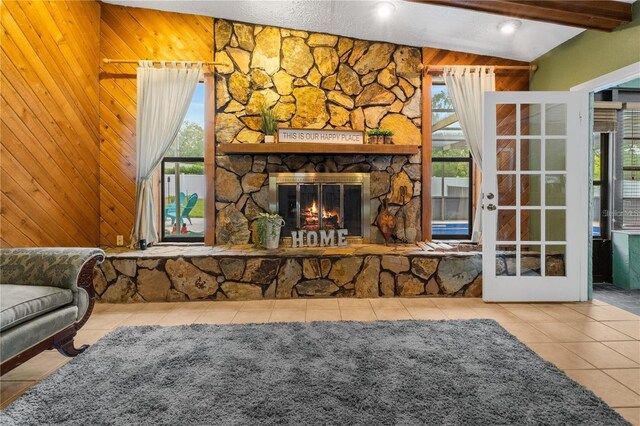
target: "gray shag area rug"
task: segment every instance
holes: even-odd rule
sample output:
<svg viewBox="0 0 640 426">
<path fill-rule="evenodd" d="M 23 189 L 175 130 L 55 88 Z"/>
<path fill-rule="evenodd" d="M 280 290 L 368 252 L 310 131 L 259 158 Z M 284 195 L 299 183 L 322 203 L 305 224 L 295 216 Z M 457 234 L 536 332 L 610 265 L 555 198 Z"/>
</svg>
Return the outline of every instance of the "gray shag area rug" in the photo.
<svg viewBox="0 0 640 426">
<path fill-rule="evenodd" d="M 199 325 L 172 327 L 147 326 L 118 328 L 28 392 L 0 413 L 0 425 L 269 425 L 277 424 L 406 425 L 618 425 L 627 423 L 601 400 L 530 350 L 493 320 L 461 320 L 457 321 L 431 321 L 287 323 L 256 325 Z"/>
</svg>

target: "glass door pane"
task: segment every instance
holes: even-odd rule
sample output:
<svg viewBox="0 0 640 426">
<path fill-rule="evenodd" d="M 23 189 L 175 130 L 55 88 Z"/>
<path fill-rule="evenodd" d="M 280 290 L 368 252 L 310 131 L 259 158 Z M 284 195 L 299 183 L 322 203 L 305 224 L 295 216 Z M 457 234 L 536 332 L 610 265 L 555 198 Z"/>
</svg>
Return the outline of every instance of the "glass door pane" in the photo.
<svg viewBox="0 0 640 426">
<path fill-rule="evenodd" d="M 171 161 L 163 161 L 163 239 L 167 241 L 192 240 L 202 240 L 204 236 L 205 222 L 204 214 L 205 198 L 205 186 L 204 163 L 200 161 L 175 162 Z"/>
</svg>

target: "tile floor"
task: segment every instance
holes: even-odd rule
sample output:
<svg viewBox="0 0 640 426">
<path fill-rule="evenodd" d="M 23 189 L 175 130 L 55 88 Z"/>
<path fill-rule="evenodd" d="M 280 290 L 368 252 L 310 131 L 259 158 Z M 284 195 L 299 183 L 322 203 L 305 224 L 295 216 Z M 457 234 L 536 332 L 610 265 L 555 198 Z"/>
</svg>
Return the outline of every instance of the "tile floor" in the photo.
<svg viewBox="0 0 640 426">
<path fill-rule="evenodd" d="M 591 303 L 559 304 L 488 304 L 478 299 L 394 299 L 332 299 L 223 302 L 157 303 L 126 305 L 97 305 L 94 314 L 79 333 L 77 340 L 78 344 L 93 343 L 118 326 L 143 325 L 173 325 L 197 323 L 223 324 L 304 321 L 329 321 L 352 320 L 359 321 L 421 319 L 457 319 L 490 318 L 495 320 L 541 356 L 554 364 L 575 380 L 593 391 L 634 425 L 640 425 L 640 317 L 598 300 Z M 39 355 L 1 378 L 1 407 L 8 405 L 29 388 L 66 363 L 68 359 L 55 352 L 49 351 Z"/>
</svg>

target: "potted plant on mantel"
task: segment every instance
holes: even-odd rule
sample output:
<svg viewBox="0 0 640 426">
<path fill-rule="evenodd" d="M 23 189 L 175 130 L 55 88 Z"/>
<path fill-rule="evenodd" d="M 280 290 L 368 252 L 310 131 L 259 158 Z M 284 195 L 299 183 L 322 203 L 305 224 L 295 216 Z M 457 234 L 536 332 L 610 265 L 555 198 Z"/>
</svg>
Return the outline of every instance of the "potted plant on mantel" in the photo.
<svg viewBox="0 0 640 426">
<path fill-rule="evenodd" d="M 381 130 L 382 135 L 384 142 L 382 143 L 387 144 L 393 144 L 393 132 L 390 130 Z"/>
<path fill-rule="evenodd" d="M 260 114 L 262 121 L 262 130 L 264 134 L 264 143 L 274 143 L 275 141 L 276 124 L 277 124 L 274 108 L 273 107 L 269 107 L 264 103 L 261 108 Z"/>
<path fill-rule="evenodd" d="M 278 248 L 279 244 L 281 229 L 285 223 L 282 217 L 275 213 L 259 213 L 255 222 L 255 230 L 254 243 L 257 248 L 276 249 Z"/>
<path fill-rule="evenodd" d="M 368 144 L 376 144 L 380 143 L 379 139 L 381 135 L 381 131 L 378 129 L 372 129 L 368 131 L 367 130 L 368 140 Z"/>
</svg>

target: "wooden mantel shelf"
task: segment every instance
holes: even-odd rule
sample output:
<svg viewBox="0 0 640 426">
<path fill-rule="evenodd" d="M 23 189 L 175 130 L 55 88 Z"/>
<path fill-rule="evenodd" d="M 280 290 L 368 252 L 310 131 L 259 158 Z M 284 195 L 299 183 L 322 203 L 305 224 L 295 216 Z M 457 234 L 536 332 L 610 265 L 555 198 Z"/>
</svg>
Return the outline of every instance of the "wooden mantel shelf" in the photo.
<svg viewBox="0 0 640 426">
<path fill-rule="evenodd" d="M 321 144 L 307 143 L 280 143 L 268 144 L 264 143 L 254 144 L 236 144 L 218 144 L 217 148 L 217 152 L 223 154 L 359 154 L 396 155 L 413 155 L 418 153 L 419 146 L 415 145 L 349 144 L 332 144 L 325 143 Z"/>
</svg>

